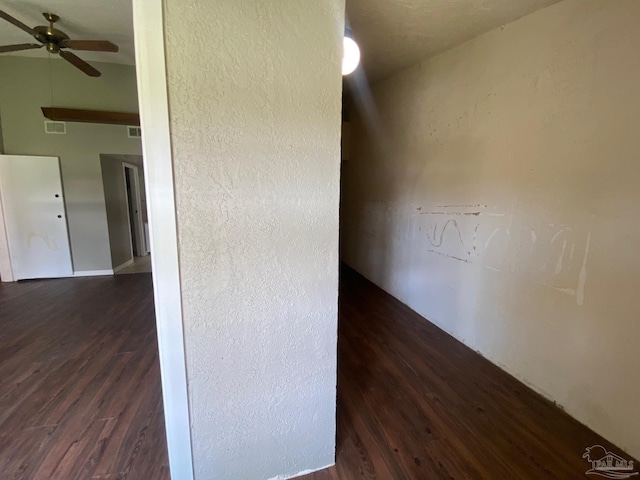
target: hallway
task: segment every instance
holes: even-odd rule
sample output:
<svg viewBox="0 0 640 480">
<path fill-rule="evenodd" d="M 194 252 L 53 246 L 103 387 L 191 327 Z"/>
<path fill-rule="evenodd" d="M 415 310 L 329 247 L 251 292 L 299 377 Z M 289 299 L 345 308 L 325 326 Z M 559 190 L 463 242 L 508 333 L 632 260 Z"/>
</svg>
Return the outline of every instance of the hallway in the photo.
<svg viewBox="0 0 640 480">
<path fill-rule="evenodd" d="M 349 268 L 343 266 L 341 272 L 339 329 L 337 439 L 336 467 L 302 477 L 306 480 L 403 479 L 535 480 L 584 478 L 590 465 L 582 456 L 587 446 L 600 445 L 629 459 L 627 455 L 461 343 L 437 328 Z"/>
<path fill-rule="evenodd" d="M 160 480 L 169 479 L 154 314 L 151 274 L 139 274 L 110 277 L 76 278 L 0 284 L 0 465 L 3 478 L 32 480 L 111 479 L 147 479 Z"/>
<path fill-rule="evenodd" d="M 115 273 L 118 275 L 128 274 L 147 273 L 151 273 L 152 269 L 151 262 L 151 254 L 145 256 L 139 257 L 134 257 L 134 262 L 130 265 Z"/>
</svg>

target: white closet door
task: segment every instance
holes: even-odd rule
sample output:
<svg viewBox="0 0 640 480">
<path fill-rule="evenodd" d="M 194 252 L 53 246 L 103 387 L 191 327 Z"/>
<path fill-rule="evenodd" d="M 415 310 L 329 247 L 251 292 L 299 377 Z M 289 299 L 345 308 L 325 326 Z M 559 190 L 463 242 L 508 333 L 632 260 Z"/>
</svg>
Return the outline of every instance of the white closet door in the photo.
<svg viewBox="0 0 640 480">
<path fill-rule="evenodd" d="M 73 272 L 62 186 L 59 159 L 55 157 L 47 157 L 0 155 L 0 191 L 4 213 L 4 218 L 14 279 L 50 278 L 71 276 Z"/>
</svg>

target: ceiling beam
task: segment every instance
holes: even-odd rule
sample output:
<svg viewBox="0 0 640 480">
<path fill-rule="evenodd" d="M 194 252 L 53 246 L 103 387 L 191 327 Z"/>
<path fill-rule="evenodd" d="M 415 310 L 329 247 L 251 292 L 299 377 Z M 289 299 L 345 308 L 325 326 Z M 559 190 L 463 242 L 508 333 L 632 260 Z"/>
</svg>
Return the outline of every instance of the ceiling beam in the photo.
<svg viewBox="0 0 640 480">
<path fill-rule="evenodd" d="M 140 126 L 140 116 L 136 113 L 129 113 L 91 110 L 47 107 L 40 107 L 45 118 L 56 121 L 78 122 L 85 123 L 112 124 L 136 126 Z"/>
</svg>

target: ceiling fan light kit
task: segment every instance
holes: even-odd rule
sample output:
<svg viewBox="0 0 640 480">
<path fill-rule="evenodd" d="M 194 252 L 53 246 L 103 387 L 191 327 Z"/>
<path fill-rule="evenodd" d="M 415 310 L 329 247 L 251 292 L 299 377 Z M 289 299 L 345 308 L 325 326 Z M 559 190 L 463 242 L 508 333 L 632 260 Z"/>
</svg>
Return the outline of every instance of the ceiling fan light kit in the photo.
<svg viewBox="0 0 640 480">
<path fill-rule="evenodd" d="M 34 37 L 39 43 L 29 43 L 13 45 L 0 46 L 0 53 L 6 53 L 40 48 L 45 47 L 50 54 L 56 54 L 89 76 L 99 77 L 101 73 L 79 57 L 66 49 L 85 51 L 108 52 L 118 52 L 118 46 L 106 40 L 73 40 L 64 32 L 53 26 L 60 19 L 56 14 L 46 12 L 42 14 L 50 25 L 31 28 L 0 9 L 0 18 L 1 18 Z"/>
</svg>

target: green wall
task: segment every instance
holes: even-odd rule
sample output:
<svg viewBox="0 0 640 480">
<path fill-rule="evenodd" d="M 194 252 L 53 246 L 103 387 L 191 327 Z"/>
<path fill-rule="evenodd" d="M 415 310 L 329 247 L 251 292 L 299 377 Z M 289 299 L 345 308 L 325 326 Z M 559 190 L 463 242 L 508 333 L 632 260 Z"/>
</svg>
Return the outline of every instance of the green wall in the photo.
<svg viewBox="0 0 640 480">
<path fill-rule="evenodd" d="M 129 112 L 138 112 L 135 66 L 91 62 L 103 75 L 98 78 L 88 77 L 64 61 L 57 59 L 0 56 L 0 108 L 2 112 L 2 136 L 6 154 L 59 156 L 61 161 L 74 271 L 110 270 L 112 266 L 100 160 L 100 154 L 142 154 L 140 139 L 128 139 L 125 126 L 75 123 L 67 123 L 67 135 L 51 135 L 44 132 L 44 118 L 39 107 L 48 106 Z"/>
</svg>

